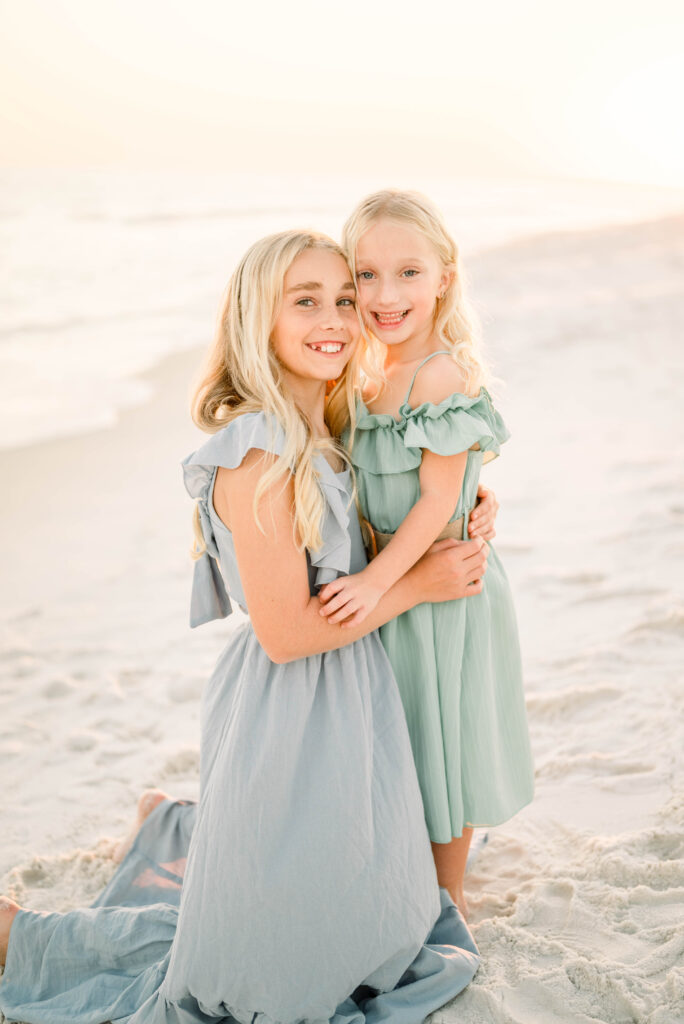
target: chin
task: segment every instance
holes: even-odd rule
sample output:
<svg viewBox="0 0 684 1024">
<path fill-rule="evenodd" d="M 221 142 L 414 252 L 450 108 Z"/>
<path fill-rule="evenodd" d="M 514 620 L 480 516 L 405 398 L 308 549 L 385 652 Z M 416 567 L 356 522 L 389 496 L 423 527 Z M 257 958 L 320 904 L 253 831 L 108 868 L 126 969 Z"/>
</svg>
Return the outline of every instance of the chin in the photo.
<svg viewBox="0 0 684 1024">
<path fill-rule="evenodd" d="M 384 344 L 388 347 L 391 347 L 395 345 L 402 344 L 410 338 L 410 332 L 406 332 L 405 336 L 399 336 L 395 333 L 393 333 L 388 337 L 383 336 L 383 334 L 379 332 L 374 332 L 376 337 Z"/>
</svg>

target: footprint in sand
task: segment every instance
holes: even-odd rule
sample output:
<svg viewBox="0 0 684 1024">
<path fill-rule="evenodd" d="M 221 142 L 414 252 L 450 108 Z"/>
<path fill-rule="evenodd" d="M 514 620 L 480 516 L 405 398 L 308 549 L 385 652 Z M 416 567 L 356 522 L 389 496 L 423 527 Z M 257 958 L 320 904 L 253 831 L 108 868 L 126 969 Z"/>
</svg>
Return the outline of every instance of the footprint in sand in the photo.
<svg viewBox="0 0 684 1024">
<path fill-rule="evenodd" d="M 67 677 L 56 678 L 48 682 L 41 690 L 41 695 L 49 700 L 60 699 L 74 693 L 78 688 L 75 682 L 71 679 Z"/>
<path fill-rule="evenodd" d="M 196 774 L 199 770 L 199 752 L 198 748 L 185 748 L 180 750 L 168 757 L 162 768 L 162 774 L 164 777 L 177 775 Z"/>
<path fill-rule="evenodd" d="M 66 747 L 73 752 L 86 752 L 93 749 L 103 740 L 100 734 L 85 730 L 81 731 L 74 732 L 66 739 Z"/>
</svg>

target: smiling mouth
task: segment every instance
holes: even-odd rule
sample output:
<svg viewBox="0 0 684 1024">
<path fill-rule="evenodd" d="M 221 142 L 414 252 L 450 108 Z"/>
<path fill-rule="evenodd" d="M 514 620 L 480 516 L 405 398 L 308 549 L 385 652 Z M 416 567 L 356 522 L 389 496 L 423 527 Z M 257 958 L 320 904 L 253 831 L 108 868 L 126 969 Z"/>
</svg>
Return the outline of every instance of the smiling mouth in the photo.
<svg viewBox="0 0 684 1024">
<path fill-rule="evenodd" d="M 344 342 L 322 342 L 320 343 L 312 343 L 307 345 L 308 348 L 316 352 L 326 354 L 338 354 L 344 347 Z"/>
<path fill-rule="evenodd" d="M 391 327 L 400 324 L 408 314 L 409 310 L 405 310 L 400 312 L 385 313 L 373 312 L 372 314 L 377 323 L 382 327 Z"/>
</svg>

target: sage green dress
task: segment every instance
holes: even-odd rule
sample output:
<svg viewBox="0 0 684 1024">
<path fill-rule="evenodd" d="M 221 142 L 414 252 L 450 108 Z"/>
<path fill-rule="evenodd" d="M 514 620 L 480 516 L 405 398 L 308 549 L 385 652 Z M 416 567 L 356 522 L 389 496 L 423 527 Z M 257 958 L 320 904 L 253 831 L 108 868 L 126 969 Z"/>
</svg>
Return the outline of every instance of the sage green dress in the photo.
<svg viewBox="0 0 684 1024">
<path fill-rule="evenodd" d="M 533 769 L 525 707 L 517 624 L 509 582 L 495 549 L 491 544 L 482 593 L 450 602 L 419 605 L 384 625 L 379 631 L 397 680 L 405 712 L 431 840 L 443 844 L 460 835 L 464 826 L 499 825 L 533 799 Z M 420 496 L 419 473 L 423 448 L 444 456 L 468 451 L 464 482 L 452 520 L 465 516 L 464 534 L 467 538 L 468 515 L 476 503 L 481 465 L 499 454 L 500 446 L 510 435 L 484 387 L 476 398 L 456 392 L 438 404 L 424 403 L 412 409 L 409 400 L 418 367 L 397 419 L 388 414 L 371 414 L 360 400 L 351 454 L 363 514 L 379 532 L 394 533 Z"/>
</svg>

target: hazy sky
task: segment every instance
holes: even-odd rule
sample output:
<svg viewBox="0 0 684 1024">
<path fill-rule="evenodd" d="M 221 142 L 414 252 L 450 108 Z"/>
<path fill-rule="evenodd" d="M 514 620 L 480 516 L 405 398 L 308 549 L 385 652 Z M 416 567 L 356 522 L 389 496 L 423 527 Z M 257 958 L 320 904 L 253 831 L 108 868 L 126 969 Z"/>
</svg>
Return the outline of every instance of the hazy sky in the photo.
<svg viewBox="0 0 684 1024">
<path fill-rule="evenodd" d="M 2 50 L 0 65 L 0 160 L 3 166 L 74 166 L 98 164 L 138 168 L 308 170 L 323 172 L 402 169 L 441 174 L 533 174 L 596 177 L 669 184 L 684 184 L 684 3 L 680 0 L 574 0 L 569 5 L 549 0 L 351 1 L 338 5 L 315 0 L 181 0 L 0 0 Z"/>
</svg>

